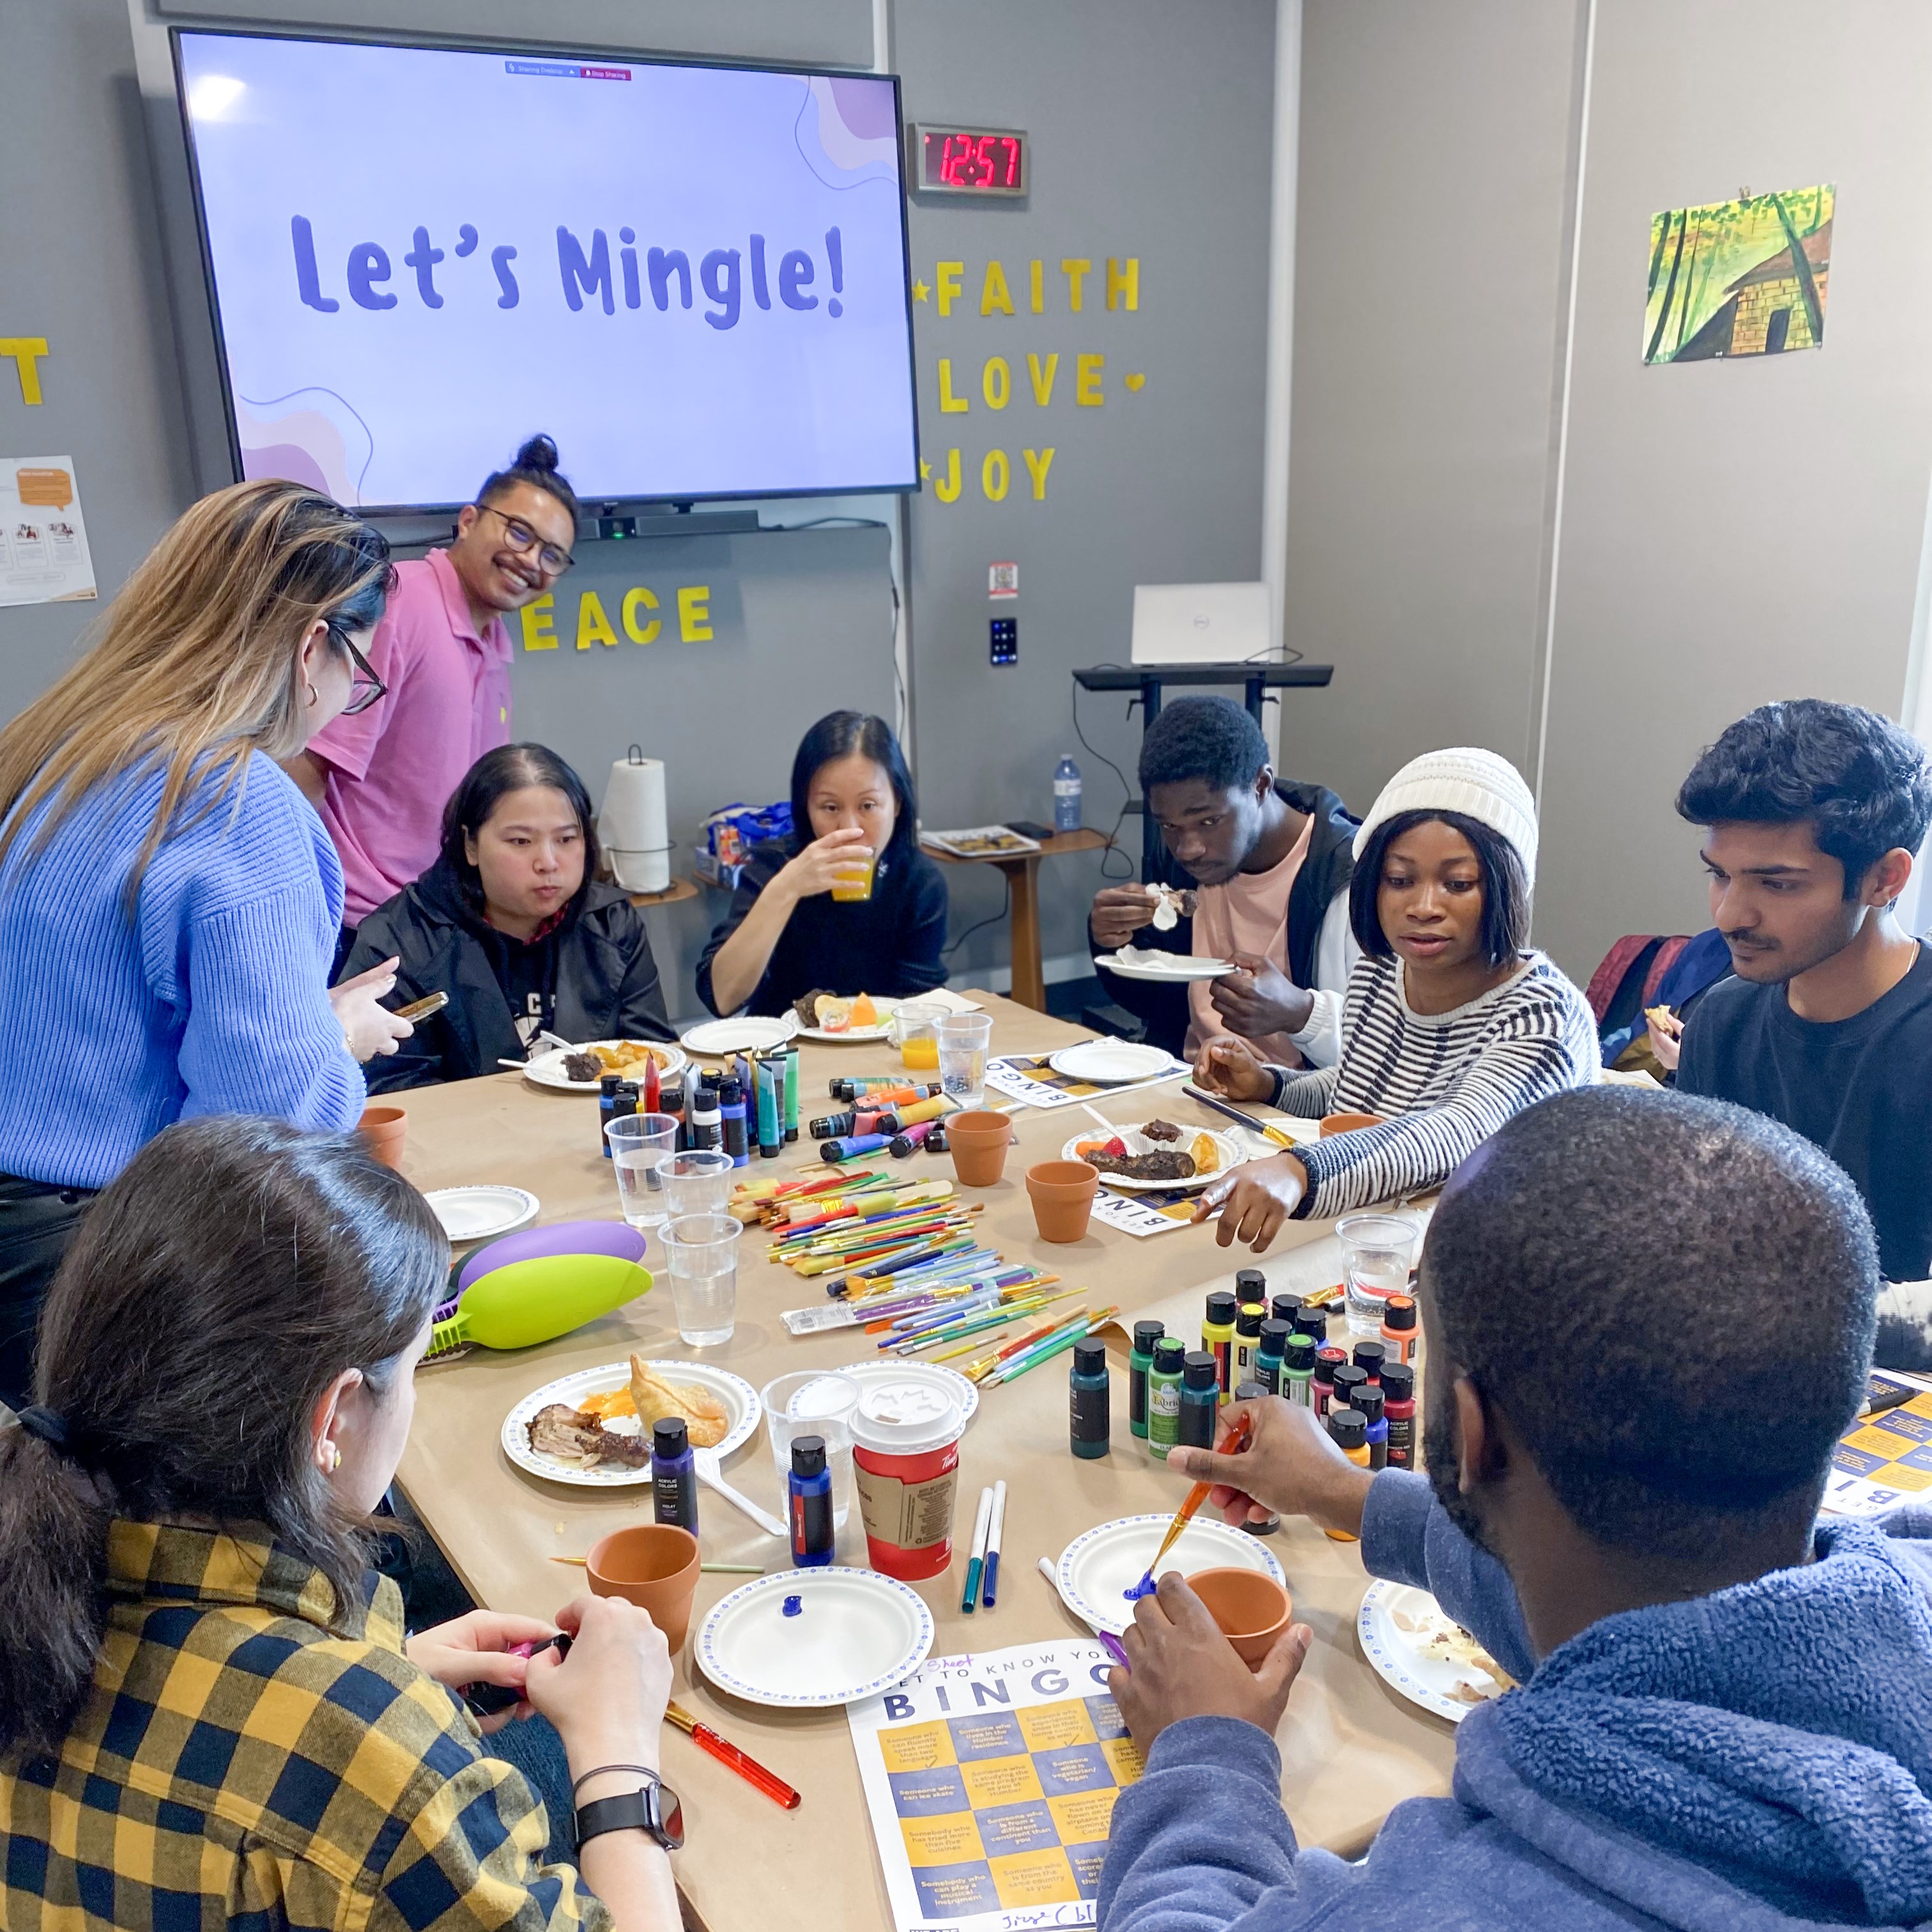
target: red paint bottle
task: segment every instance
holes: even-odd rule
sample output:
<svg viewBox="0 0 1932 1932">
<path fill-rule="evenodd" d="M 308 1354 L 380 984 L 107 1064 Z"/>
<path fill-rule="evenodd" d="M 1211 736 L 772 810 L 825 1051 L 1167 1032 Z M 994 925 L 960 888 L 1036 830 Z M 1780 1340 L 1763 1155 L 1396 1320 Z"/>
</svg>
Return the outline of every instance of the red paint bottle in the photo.
<svg viewBox="0 0 1932 1932">
<path fill-rule="evenodd" d="M 1388 1425 L 1386 1467 L 1412 1470 L 1416 1467 L 1414 1371 L 1411 1364 L 1390 1360 L 1382 1369 L 1383 1413 Z"/>
<path fill-rule="evenodd" d="M 1325 1421 L 1335 1395 L 1334 1370 L 1347 1363 L 1347 1352 L 1339 1346 L 1330 1345 L 1317 1348 L 1313 1377 L 1310 1388 L 1316 1420 Z"/>
</svg>

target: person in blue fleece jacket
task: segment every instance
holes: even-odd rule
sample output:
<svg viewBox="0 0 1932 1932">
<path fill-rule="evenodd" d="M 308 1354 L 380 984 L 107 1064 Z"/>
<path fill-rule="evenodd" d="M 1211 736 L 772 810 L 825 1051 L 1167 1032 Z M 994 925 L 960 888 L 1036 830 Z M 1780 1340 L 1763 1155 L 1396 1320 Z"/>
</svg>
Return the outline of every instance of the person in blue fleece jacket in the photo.
<svg viewBox="0 0 1932 1932">
<path fill-rule="evenodd" d="M 1310 1635 L 1297 1625 L 1251 1676 L 1178 1575 L 1140 1605 L 1111 1688 L 1147 1760 L 1146 1775 L 1118 1799 L 1099 1894 L 1103 1932 L 1378 1932 L 1397 1922 L 1442 1932 L 1635 1932 L 1656 1928 L 1768 1932 L 1825 1925 L 1913 1927 L 1932 1918 L 1932 1509 L 1916 1504 L 1874 1522 L 1816 1518 L 1832 1448 L 1865 1392 L 1879 1274 L 1870 1222 L 1850 1180 L 1810 1143 L 1768 1119 L 1720 1102 L 1598 1087 L 1553 1098 L 1516 1118 L 1458 1170 L 1430 1225 L 1419 1284 L 1427 1334 L 1426 1477 L 1342 1462 L 1301 1408 L 1258 1402 L 1252 1448 L 1240 1458 L 1176 1450 L 1175 1474 L 1212 1481 L 1230 1520 L 1274 1509 L 1357 1534 L 1372 1574 L 1430 1588 L 1520 1682 L 1460 1726 L 1452 1796 L 1398 1805 L 1359 1862 L 1300 1847 L 1280 1806 L 1274 1734 Z"/>
</svg>

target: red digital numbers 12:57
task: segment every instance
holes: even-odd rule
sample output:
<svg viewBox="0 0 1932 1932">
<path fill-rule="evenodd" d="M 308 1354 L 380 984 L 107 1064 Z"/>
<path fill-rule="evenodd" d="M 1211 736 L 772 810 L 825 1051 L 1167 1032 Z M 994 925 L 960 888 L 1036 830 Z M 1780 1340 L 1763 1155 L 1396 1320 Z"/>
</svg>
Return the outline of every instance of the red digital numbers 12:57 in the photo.
<svg viewBox="0 0 1932 1932">
<path fill-rule="evenodd" d="M 998 130 L 921 126 L 916 129 L 919 164 L 916 175 L 916 188 L 922 193 L 1006 197 L 1023 196 L 1027 191 L 1026 136 L 1019 130 Z"/>
</svg>

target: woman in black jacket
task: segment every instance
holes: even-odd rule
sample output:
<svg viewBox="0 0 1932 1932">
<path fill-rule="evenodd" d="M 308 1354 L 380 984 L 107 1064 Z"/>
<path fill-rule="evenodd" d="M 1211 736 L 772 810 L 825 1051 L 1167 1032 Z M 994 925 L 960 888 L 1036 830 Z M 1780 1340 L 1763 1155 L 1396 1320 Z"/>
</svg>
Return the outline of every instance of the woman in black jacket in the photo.
<svg viewBox="0 0 1932 1932">
<path fill-rule="evenodd" d="M 591 801 L 580 777 L 550 749 L 536 744 L 513 744 L 488 752 L 472 766 L 445 808 L 442 854 L 426 874 L 363 920 L 344 974 L 397 956 L 397 1000 L 404 1004 L 440 990 L 449 1004 L 418 1027 L 402 1050 L 371 1071 L 370 1091 L 381 1092 L 494 1073 L 501 1059 L 522 1059 L 538 1033 L 548 1030 L 573 1042 L 617 1038 L 670 1040 L 658 977 L 641 914 L 620 890 L 595 881 L 598 850 Z"/>
</svg>

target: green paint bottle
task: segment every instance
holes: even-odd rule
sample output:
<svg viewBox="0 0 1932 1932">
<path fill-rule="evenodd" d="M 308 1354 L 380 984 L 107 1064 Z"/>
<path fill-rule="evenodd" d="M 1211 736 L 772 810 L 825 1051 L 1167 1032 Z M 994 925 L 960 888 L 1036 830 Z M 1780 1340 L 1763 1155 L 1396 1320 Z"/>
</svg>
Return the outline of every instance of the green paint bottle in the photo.
<svg viewBox="0 0 1932 1932">
<path fill-rule="evenodd" d="M 1316 1346 L 1312 1337 L 1304 1333 L 1298 1333 L 1288 1337 L 1280 1376 L 1280 1394 L 1290 1402 L 1306 1407 L 1312 1407 L 1311 1388 L 1316 1364 Z"/>
<path fill-rule="evenodd" d="M 1148 1376 L 1153 1364 L 1154 1348 L 1164 1335 L 1164 1324 L 1156 1320 L 1140 1320 L 1134 1324 L 1132 1347 L 1129 1358 L 1130 1423 L 1131 1434 L 1146 1439 L 1150 1434 Z"/>
<path fill-rule="evenodd" d="M 1171 1449 L 1179 1443 L 1180 1399 L 1185 1351 L 1179 1338 L 1163 1338 L 1156 1343 L 1148 1378 L 1148 1439 L 1150 1454 L 1164 1461 Z"/>
</svg>

